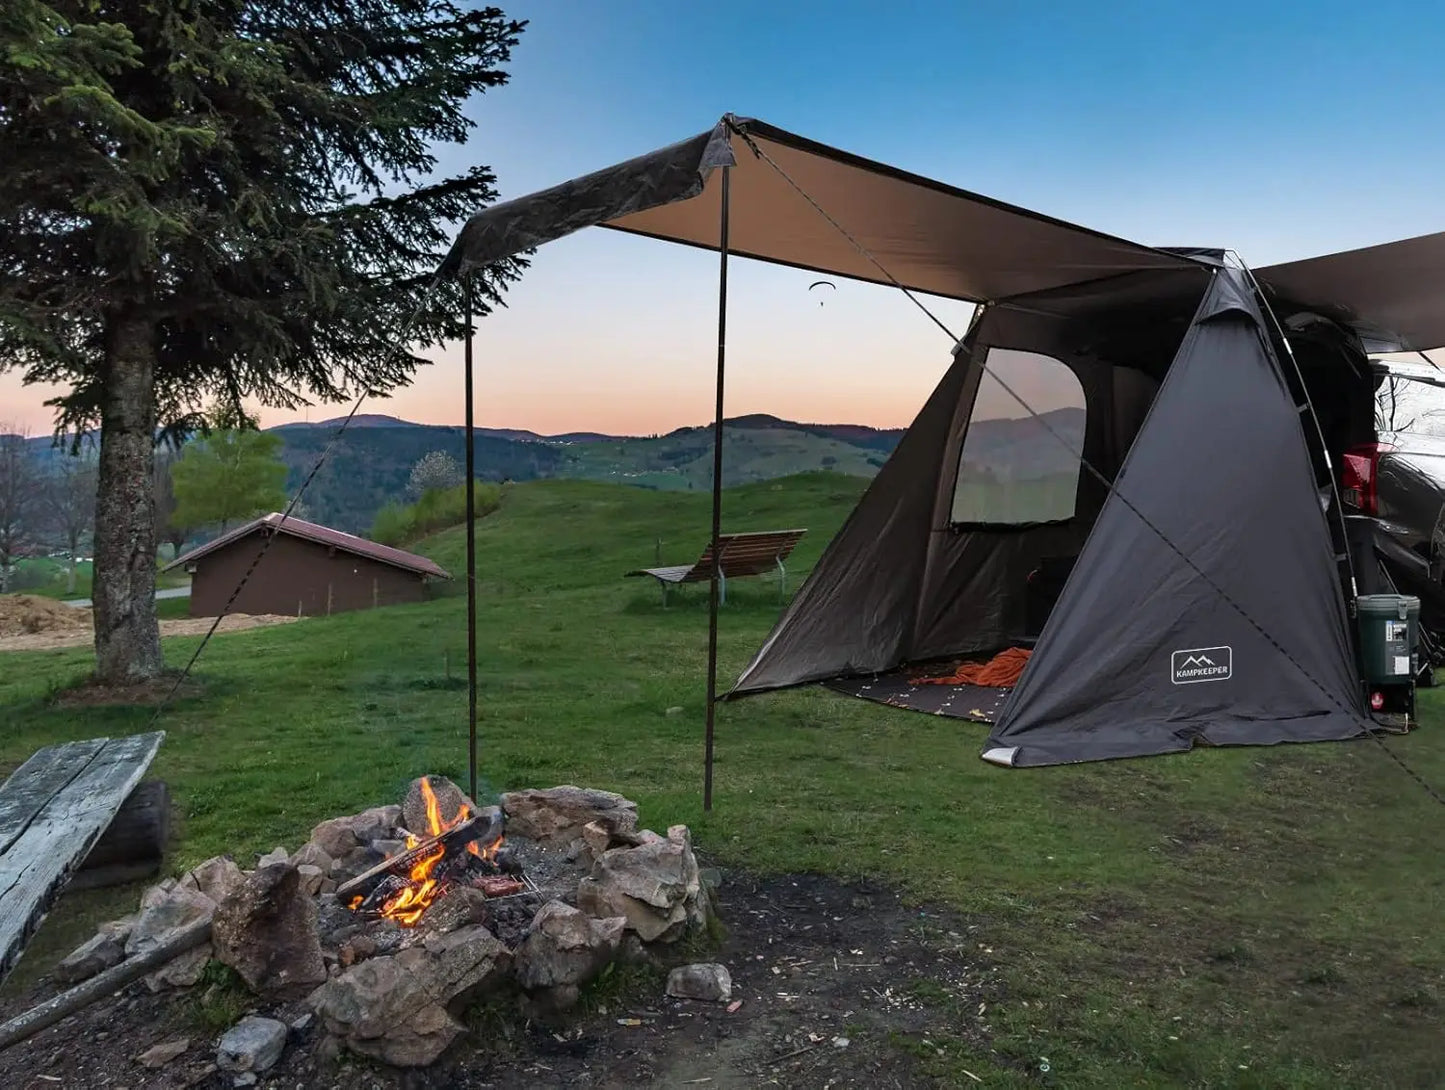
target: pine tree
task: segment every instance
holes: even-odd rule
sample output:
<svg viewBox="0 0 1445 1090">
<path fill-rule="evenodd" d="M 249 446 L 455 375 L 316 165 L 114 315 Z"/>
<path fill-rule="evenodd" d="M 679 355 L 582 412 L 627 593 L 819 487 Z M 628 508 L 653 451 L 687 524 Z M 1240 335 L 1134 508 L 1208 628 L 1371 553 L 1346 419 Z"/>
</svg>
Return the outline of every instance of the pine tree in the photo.
<svg viewBox="0 0 1445 1090">
<path fill-rule="evenodd" d="M 495 198 L 492 173 L 478 165 L 454 177 L 434 178 L 436 144 L 465 141 L 472 124 L 462 112 L 469 98 L 507 81 L 502 69 L 524 26 L 494 8 L 475 9 L 445 0 L 5 0 L 0 18 L 0 368 L 19 367 L 28 382 L 62 382 L 70 391 L 55 401 L 58 429 L 101 428 L 94 589 L 98 678 L 115 682 L 151 678 L 163 667 L 153 603 L 155 540 L 153 462 L 158 431 L 192 427 L 201 402 L 211 396 L 289 408 L 390 390 L 408 381 L 422 349 L 461 335 L 459 287 L 428 287 L 449 241 L 449 226 Z M 478 281 L 478 313 L 485 314 L 524 265 L 510 260 Z M 391 348 L 415 314 L 405 345 Z"/>
</svg>

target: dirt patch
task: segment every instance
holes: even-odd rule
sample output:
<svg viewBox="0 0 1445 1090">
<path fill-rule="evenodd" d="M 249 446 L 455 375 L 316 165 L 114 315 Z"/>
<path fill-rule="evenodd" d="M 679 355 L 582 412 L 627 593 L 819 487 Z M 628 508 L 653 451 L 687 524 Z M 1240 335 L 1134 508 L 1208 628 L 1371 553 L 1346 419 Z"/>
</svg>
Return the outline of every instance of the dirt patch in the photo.
<svg viewBox="0 0 1445 1090">
<path fill-rule="evenodd" d="M 935 1076 L 930 1064 L 945 1047 L 989 1055 L 987 1013 L 996 992 L 991 970 L 979 960 L 983 945 L 976 926 L 949 912 L 906 906 L 888 889 L 811 875 L 757 878 L 729 872 L 719 898 L 728 934 L 720 949 L 691 951 L 697 960 L 719 961 L 730 969 L 737 1008 L 665 998 L 662 969 L 599 982 L 584 1001 L 584 1012 L 554 1026 L 524 1020 L 514 1002 L 495 1002 L 468 1015 L 469 1034 L 433 1068 L 405 1073 L 335 1053 L 315 1022 L 293 1032 L 286 1053 L 257 1086 L 405 1090 L 425 1088 L 666 1087 L 696 1085 L 707 1090 L 754 1086 L 905 1087 L 955 1084 Z M 0 1085 L 20 1087 L 231 1087 L 231 1079 L 210 1069 L 220 1028 L 204 1020 L 203 984 L 188 995 L 154 995 L 140 983 L 0 1054 Z M 153 1045 L 187 1037 L 190 1049 L 159 1072 L 148 1072 L 133 1059 Z M 43 978 L 31 994 L 7 1002 L 0 1015 L 9 1018 L 55 990 Z M 258 1009 L 291 1022 L 305 1014 L 303 1004 Z"/>
<path fill-rule="evenodd" d="M 176 682 L 182 675 L 180 670 L 168 670 L 158 678 L 127 685 L 102 684 L 91 679 L 57 694 L 53 703 L 58 707 L 152 706 L 172 699 L 186 699 L 201 695 L 204 691 L 203 684 L 193 679 L 186 679 L 177 687 Z"/>
<path fill-rule="evenodd" d="M 55 607 L 74 616 L 66 619 L 72 627 L 47 629 L 39 628 L 26 632 L 10 632 L 0 626 L 0 652 L 15 651 L 46 650 L 89 645 L 94 638 L 90 610 L 54 603 Z M 296 622 L 302 618 L 289 615 L 253 615 L 236 613 L 223 617 L 217 629 L 217 635 L 259 627 Z M 206 634 L 215 622 L 215 618 L 194 618 L 166 619 L 159 621 L 160 636 L 164 637 Z"/>
<path fill-rule="evenodd" d="M 0 646 L 6 640 L 17 637 L 78 635 L 87 637 L 91 630 L 90 613 L 67 605 L 55 599 L 34 595 L 16 594 L 0 596 Z"/>
</svg>

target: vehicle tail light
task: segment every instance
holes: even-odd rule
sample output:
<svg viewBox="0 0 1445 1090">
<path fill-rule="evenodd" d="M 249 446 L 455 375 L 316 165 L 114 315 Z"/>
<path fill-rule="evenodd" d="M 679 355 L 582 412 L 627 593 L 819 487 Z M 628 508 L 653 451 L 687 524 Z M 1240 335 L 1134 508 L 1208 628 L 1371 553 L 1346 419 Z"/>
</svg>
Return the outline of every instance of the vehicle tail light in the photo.
<svg viewBox="0 0 1445 1090">
<path fill-rule="evenodd" d="M 1395 449 L 1391 444 L 1369 443 L 1352 447 L 1343 454 L 1342 490 L 1344 502 L 1366 515 L 1378 516 L 1378 502 L 1377 485 L 1379 460 L 1382 455 Z"/>
</svg>

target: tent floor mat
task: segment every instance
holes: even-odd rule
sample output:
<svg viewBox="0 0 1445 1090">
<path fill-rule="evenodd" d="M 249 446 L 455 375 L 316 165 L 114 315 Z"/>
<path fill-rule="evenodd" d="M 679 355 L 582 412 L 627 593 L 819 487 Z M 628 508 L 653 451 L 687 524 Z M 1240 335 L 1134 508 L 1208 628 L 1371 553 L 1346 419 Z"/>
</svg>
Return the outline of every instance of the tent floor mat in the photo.
<svg viewBox="0 0 1445 1090">
<path fill-rule="evenodd" d="M 913 684 L 904 670 L 870 676 L 832 679 L 822 683 L 827 687 L 841 693 L 903 709 L 976 722 L 992 724 L 1000 713 L 1012 689 L 963 684 L 953 685 Z"/>
</svg>

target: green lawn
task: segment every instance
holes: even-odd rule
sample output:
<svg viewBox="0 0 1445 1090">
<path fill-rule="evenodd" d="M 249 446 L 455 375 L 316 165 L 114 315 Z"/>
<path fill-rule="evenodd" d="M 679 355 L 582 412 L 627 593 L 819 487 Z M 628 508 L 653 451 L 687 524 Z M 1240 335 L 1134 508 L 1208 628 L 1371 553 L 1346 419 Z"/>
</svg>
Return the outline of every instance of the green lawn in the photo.
<svg viewBox="0 0 1445 1090">
<path fill-rule="evenodd" d="M 76 564 L 76 588 L 71 592 L 68 578 L 69 562 L 48 557 L 22 559 L 16 563 L 17 585 L 13 588 L 14 592 L 61 599 L 90 597 L 91 591 L 92 567 L 89 561 Z M 188 585 L 189 575 L 182 571 L 157 574 L 157 589 L 164 589 Z"/>
<path fill-rule="evenodd" d="M 652 581 L 620 578 L 624 569 L 653 562 L 658 537 L 664 563 L 692 561 L 708 536 L 707 496 L 548 480 L 509 488 L 499 512 L 479 523 L 480 762 L 487 790 L 571 782 L 619 790 L 638 800 L 651 827 L 687 821 L 703 851 L 727 866 L 878 877 L 971 915 L 979 925 L 980 956 L 999 966 L 1007 987 L 988 1004 L 996 1054 L 944 1039 L 930 1060 L 944 1085 L 965 1085 L 964 1068 L 993 1086 L 1380 1087 L 1439 1085 L 1440 1000 L 1445 996 L 1440 808 L 1369 742 L 1260 749 L 1202 750 L 1183 756 L 1034 770 L 1001 770 L 979 760 L 983 727 L 866 704 L 815 689 L 751 698 L 719 709 L 715 810 L 704 815 L 700 801 L 707 588 L 686 588 L 665 612 Z M 316 820 L 393 799 L 420 772 L 466 777 L 465 607 L 458 583 L 436 602 L 217 637 L 197 668 L 207 693 L 170 711 L 156 773 L 170 781 L 183 819 L 176 869 L 226 850 L 239 856 L 300 843 Z M 86 674 L 86 654 L 64 651 L 0 659 L 0 764 L 9 769 L 45 742 L 144 729 L 146 710 L 52 708 L 50 695 Z M 725 530 L 809 526 L 795 570 L 813 562 L 865 483 L 820 473 L 729 490 Z M 774 584 L 742 579 L 730 585 L 720 639 L 724 683 L 733 679 L 766 634 L 778 610 Z M 1424 728 L 1387 743 L 1436 784 L 1445 784 L 1444 702 L 1426 692 Z M 32 972 L 95 916 L 116 910 L 117 895 L 78 897 L 45 925 L 27 958 Z M 453 572 L 462 571 L 463 535 L 453 530 L 422 546 Z M 173 662 L 195 648 L 191 638 L 168 642 Z"/>
</svg>

